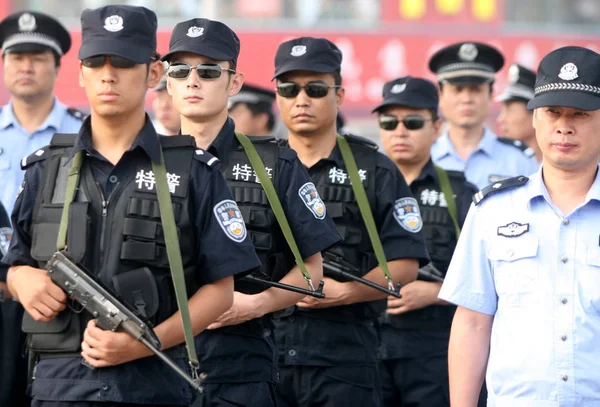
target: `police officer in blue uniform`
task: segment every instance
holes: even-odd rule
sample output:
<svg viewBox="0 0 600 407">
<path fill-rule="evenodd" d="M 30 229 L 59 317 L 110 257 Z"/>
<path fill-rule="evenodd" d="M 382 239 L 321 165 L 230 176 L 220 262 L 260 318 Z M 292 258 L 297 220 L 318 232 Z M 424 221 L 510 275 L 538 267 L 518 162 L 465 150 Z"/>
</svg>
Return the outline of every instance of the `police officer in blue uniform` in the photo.
<svg viewBox="0 0 600 407">
<path fill-rule="evenodd" d="M 572 407 L 600 405 L 600 386 L 598 341 L 600 337 L 600 252 L 598 233 L 600 229 L 600 190 L 598 130 L 600 126 L 600 54 L 585 48 L 569 46 L 552 51 L 542 59 L 537 72 L 534 97 L 527 105 L 533 111 L 533 123 L 543 158 L 542 169 L 529 177 L 515 177 L 486 187 L 476 195 L 440 293 L 440 298 L 458 305 L 452 327 L 449 351 L 449 360 L 452 406 L 474 405 L 484 374 L 488 383 L 488 406 Z"/>
<path fill-rule="evenodd" d="M 234 121 L 236 125 L 236 130 L 242 133 L 260 136 L 272 136 L 276 121 L 273 105 L 275 101 L 275 93 L 271 90 L 261 87 L 244 83 L 239 93 L 229 98 L 229 115 Z"/>
<path fill-rule="evenodd" d="M 205 148 L 221 160 L 223 173 L 245 219 L 249 233 L 263 265 L 261 272 L 272 280 L 301 287 L 308 288 L 292 254 L 246 151 L 241 145 L 234 132 L 235 123 L 228 115 L 228 97 L 235 98 L 242 87 L 243 74 L 236 71 L 240 45 L 237 35 L 223 23 L 203 18 L 196 18 L 177 24 L 171 36 L 169 53 L 162 58 L 170 63 L 167 70 L 168 86 L 175 106 L 181 113 L 182 133 L 192 135 L 199 147 Z M 293 305 L 302 299 L 305 295 L 270 287 L 236 280 L 234 306 L 196 339 L 201 364 L 208 373 L 204 392 L 195 406 L 275 406 L 274 387 L 277 380 L 277 352 L 272 331 L 271 313 Z M 255 147 L 264 164 L 266 172 L 271 178 L 307 270 L 316 285 L 323 278 L 321 252 L 338 242 L 340 238 L 305 168 L 292 150 L 279 146 L 274 137 L 252 137 Z M 310 201 L 303 199 L 310 191 L 314 192 Z"/>
<path fill-rule="evenodd" d="M 495 75 L 504 65 L 504 58 L 500 52 L 493 47 L 485 44 L 473 42 L 464 42 L 451 45 L 440 50 L 432 56 L 429 62 L 429 69 L 436 74 L 440 89 L 440 106 L 449 128 L 436 142 L 432 148 L 432 156 L 434 163 L 445 169 L 464 172 L 467 180 L 481 189 L 490 183 L 518 175 L 529 175 L 537 170 L 537 162 L 514 146 L 500 142 L 494 133 L 485 126 L 492 100 L 493 86 Z"/>
<path fill-rule="evenodd" d="M 382 319 L 382 361 L 380 368 L 383 392 L 383 404 L 390 407 L 411 406 L 449 406 L 449 395 L 447 353 L 451 322 L 456 308 L 438 300 L 438 294 L 472 198 L 477 189 L 466 181 L 463 173 L 444 170 L 434 165 L 431 159 L 430 150 L 439 133 L 442 123 L 438 115 L 438 92 L 435 84 L 425 79 L 408 76 L 387 82 L 383 88 L 383 102 L 372 111 L 377 113 L 380 130 L 381 143 L 385 152 L 398 166 L 419 204 L 423 221 L 423 231 L 432 263 L 421 271 L 416 281 L 407 284 L 400 291 L 404 298 L 389 297 L 388 308 Z"/>
<path fill-rule="evenodd" d="M 70 34 L 64 26 L 55 19 L 42 13 L 30 11 L 23 11 L 10 15 L 0 22 L 0 41 L 4 66 L 3 76 L 5 85 L 11 96 L 11 101 L 0 109 L 0 176 L 3 181 L 3 187 L 0 192 L 0 200 L 10 215 L 23 177 L 20 165 L 21 159 L 48 144 L 54 132 L 78 132 L 84 117 L 80 112 L 66 107 L 53 94 L 55 82 L 59 73 L 61 57 L 68 52 L 71 46 Z"/>
<path fill-rule="evenodd" d="M 537 162 L 541 164 L 541 151 L 537 145 L 535 138 L 535 131 L 532 126 L 532 112 L 527 109 L 527 104 L 534 96 L 534 89 L 536 73 L 517 63 L 510 65 L 508 72 L 508 84 L 501 94 L 497 96 L 495 100 L 503 105 L 497 119 L 497 123 L 502 136 L 499 140 L 507 143 L 511 143 L 525 152 L 526 155 L 535 156 Z"/>
<path fill-rule="evenodd" d="M 276 327 L 276 337 L 280 352 L 280 381 L 277 392 L 282 406 L 326 405 L 331 406 L 381 406 L 381 391 L 377 368 L 379 349 L 378 317 L 385 308 L 386 294 L 360 283 L 335 276 L 325 278 L 325 299 L 306 298 L 288 312 L 282 313 Z M 335 44 L 324 38 L 301 37 L 282 43 L 277 49 L 274 78 L 277 82 L 277 101 L 282 119 L 288 130 L 289 146 L 295 150 L 308 171 L 344 240 L 329 252 L 352 265 L 350 273 L 385 286 L 387 282 L 376 256 L 349 179 L 349 171 L 341 153 L 336 134 L 336 116 L 344 97 L 341 74 L 342 53 Z M 387 264 L 393 281 L 405 284 L 416 278 L 419 263 L 427 263 L 427 253 L 421 232 L 422 224 L 418 206 L 400 172 L 391 160 L 378 152 L 375 144 L 359 137 L 344 135 L 356 162 L 358 179 L 362 180 L 377 231 L 383 247 L 382 264 Z"/>
<path fill-rule="evenodd" d="M 104 284 L 130 303 L 152 323 L 166 353 L 183 369 L 187 369 L 181 320 L 176 308 L 156 189 L 156 182 L 151 163 L 164 161 L 189 295 L 189 306 L 193 334 L 199 333 L 230 307 L 233 301 L 233 276 L 256 268 L 260 265 L 241 219 L 241 215 L 220 172 L 218 159 L 196 147 L 190 137 L 158 137 L 144 109 L 146 90 L 156 86 L 164 70 L 156 52 L 156 14 L 146 8 L 129 6 L 106 6 L 81 13 L 82 43 L 80 50 L 80 79 L 91 105 L 91 114 L 77 135 L 55 135 L 49 146 L 23 160 L 25 179 L 13 213 L 14 235 L 4 262 L 10 265 L 7 281 L 10 292 L 23 304 L 27 312 L 22 328 L 30 334 L 29 351 L 33 372 L 31 392 L 34 406 L 116 406 L 151 405 L 186 406 L 192 402 L 192 390 L 181 378 L 137 340 L 122 332 L 105 331 L 97 327 L 90 314 L 67 307 L 67 296 L 41 269 L 55 251 L 63 203 L 65 199 L 64 182 L 74 156 L 83 156 L 78 192 L 69 210 L 69 218 L 79 220 L 68 224 L 67 247 L 72 257 L 96 275 Z M 85 367 L 82 358 L 95 369 Z"/>
</svg>

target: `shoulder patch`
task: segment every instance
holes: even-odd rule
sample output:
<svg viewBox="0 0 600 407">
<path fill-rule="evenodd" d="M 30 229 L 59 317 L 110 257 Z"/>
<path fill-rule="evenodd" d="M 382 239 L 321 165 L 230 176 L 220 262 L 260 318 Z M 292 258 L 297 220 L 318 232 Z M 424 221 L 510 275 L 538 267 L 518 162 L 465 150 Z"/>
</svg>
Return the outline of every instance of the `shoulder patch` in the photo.
<svg viewBox="0 0 600 407">
<path fill-rule="evenodd" d="M 510 145 L 517 148 L 521 151 L 527 156 L 529 157 L 533 157 L 535 155 L 535 151 L 530 147 L 523 143 L 522 141 L 508 138 L 504 137 L 499 137 L 498 140 L 499 141 L 504 144 L 509 145 Z"/>
<path fill-rule="evenodd" d="M 71 116 L 81 121 L 86 120 L 84 119 L 88 116 L 85 113 L 77 109 L 71 107 L 67 109 L 67 113 Z"/>
<path fill-rule="evenodd" d="M 344 134 L 343 137 L 345 137 L 348 141 L 348 142 L 362 145 L 370 148 L 376 151 L 379 149 L 379 146 L 374 142 L 366 138 L 350 134 Z"/>
<path fill-rule="evenodd" d="M 202 162 L 208 166 L 214 166 L 215 164 L 220 162 L 220 160 L 205 150 L 198 148 L 196 148 L 196 149 L 193 156 L 195 160 Z"/>
<path fill-rule="evenodd" d="M 21 169 L 24 170 L 28 168 L 36 162 L 42 161 L 46 159 L 48 155 L 49 146 L 46 146 L 37 150 L 28 156 L 22 158 L 21 163 Z"/>
<path fill-rule="evenodd" d="M 489 185 L 484 188 L 478 192 L 473 196 L 473 201 L 475 205 L 479 205 L 484 199 L 490 195 L 500 191 L 508 189 L 525 185 L 529 181 L 528 177 L 520 176 L 506 179 Z"/>
<path fill-rule="evenodd" d="M 8 250 L 12 236 L 12 229 L 9 227 L 3 227 L 1 228 L 0 229 L 0 254 L 5 255 L 8 251 Z"/>
</svg>

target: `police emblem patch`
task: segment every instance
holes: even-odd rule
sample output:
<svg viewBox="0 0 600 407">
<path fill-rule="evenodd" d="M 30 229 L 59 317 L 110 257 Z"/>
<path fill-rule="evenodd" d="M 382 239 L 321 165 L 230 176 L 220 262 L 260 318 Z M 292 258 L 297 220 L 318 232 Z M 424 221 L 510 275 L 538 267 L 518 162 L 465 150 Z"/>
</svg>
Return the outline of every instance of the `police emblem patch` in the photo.
<svg viewBox="0 0 600 407">
<path fill-rule="evenodd" d="M 406 197 L 397 200 L 394 205 L 393 216 L 401 227 L 410 232 L 415 233 L 419 232 L 422 228 L 423 224 L 417 201 L 411 197 Z"/>
<path fill-rule="evenodd" d="M 25 32 L 29 32 L 33 31 L 37 28 L 36 21 L 35 17 L 32 14 L 28 13 L 24 13 L 19 17 L 18 22 L 19 30 Z"/>
<path fill-rule="evenodd" d="M 563 66 L 562 67 L 558 76 L 561 79 L 569 81 L 578 78 L 578 70 L 577 66 L 573 63 L 568 63 Z"/>
<path fill-rule="evenodd" d="M 304 45 L 299 45 L 292 47 L 290 54 L 295 57 L 298 57 L 303 55 L 306 54 L 307 50 L 307 47 Z"/>
<path fill-rule="evenodd" d="M 300 197 L 306 206 L 313 214 L 317 219 L 324 219 L 326 215 L 326 208 L 324 203 L 320 197 L 317 190 L 315 186 L 312 182 L 308 182 L 301 186 L 298 192 Z"/>
<path fill-rule="evenodd" d="M 186 34 L 188 37 L 195 38 L 203 35 L 204 29 L 203 27 L 202 27 L 193 26 L 189 28 L 187 34 Z"/>
<path fill-rule="evenodd" d="M 471 43 L 464 43 L 460 48 L 458 54 L 458 56 L 461 60 L 470 62 L 475 60 L 478 55 L 478 50 L 475 44 Z"/>
<path fill-rule="evenodd" d="M 396 84 L 390 89 L 390 93 L 397 94 L 401 93 L 402 92 L 406 89 L 406 83 L 402 84 Z"/>
<path fill-rule="evenodd" d="M 113 32 L 117 32 L 123 29 L 123 18 L 117 15 L 113 15 L 106 18 L 104 28 L 108 31 Z"/>
<path fill-rule="evenodd" d="M 219 224 L 227 236 L 232 240 L 236 242 L 241 242 L 247 237 L 247 230 L 240 210 L 235 201 L 231 200 L 223 200 L 215 205 L 213 210 Z"/>
<path fill-rule="evenodd" d="M 509 68 L 508 75 L 508 79 L 509 83 L 513 85 L 517 83 L 519 79 L 520 71 L 519 67 L 517 65 L 513 65 Z"/>
<path fill-rule="evenodd" d="M 0 252 L 3 256 L 7 253 L 12 236 L 12 229 L 9 227 L 2 227 L 4 228 L 0 228 Z"/>
</svg>

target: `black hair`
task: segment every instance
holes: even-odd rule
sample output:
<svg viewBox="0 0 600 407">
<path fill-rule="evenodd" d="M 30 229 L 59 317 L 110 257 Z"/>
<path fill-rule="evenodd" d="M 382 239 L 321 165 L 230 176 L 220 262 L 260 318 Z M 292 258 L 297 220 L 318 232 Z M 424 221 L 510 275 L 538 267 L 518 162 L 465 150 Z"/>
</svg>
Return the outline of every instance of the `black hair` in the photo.
<svg viewBox="0 0 600 407">
<path fill-rule="evenodd" d="M 342 84 L 342 79 L 341 72 L 338 70 L 335 71 L 331 73 L 334 79 L 334 85 L 339 86 L 343 85 Z"/>
<path fill-rule="evenodd" d="M 268 117 L 267 126 L 269 133 L 273 130 L 275 123 L 275 116 L 272 109 L 272 103 L 264 102 L 257 102 L 255 103 L 245 103 L 253 116 L 257 116 L 261 114 L 267 114 Z"/>
</svg>

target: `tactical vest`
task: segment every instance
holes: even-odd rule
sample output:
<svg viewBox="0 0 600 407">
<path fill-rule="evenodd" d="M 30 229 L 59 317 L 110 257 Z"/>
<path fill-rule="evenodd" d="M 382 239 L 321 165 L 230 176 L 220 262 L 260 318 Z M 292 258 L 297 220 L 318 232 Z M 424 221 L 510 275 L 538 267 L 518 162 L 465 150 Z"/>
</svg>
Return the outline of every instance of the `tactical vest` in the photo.
<svg viewBox="0 0 600 407">
<path fill-rule="evenodd" d="M 153 324 L 158 325 L 178 310 L 172 284 L 151 163 L 149 159 L 145 159 L 136 165 L 136 175 L 118 184 L 109 197 L 105 197 L 92 175 L 88 160 L 83 160 L 78 191 L 69 212 L 67 247 L 74 260 L 94 273 L 97 278 Z M 31 230 L 32 242 L 31 255 L 42 268 L 56 250 L 56 243 L 63 207 L 71 152 L 76 135 L 56 134 L 49 147 L 36 159 L 34 154 L 23 163 L 25 168 L 36 161 L 47 160 L 44 173 L 34 209 Z M 196 230 L 190 218 L 190 197 L 189 180 L 195 148 L 191 137 L 160 137 L 162 145 L 180 245 L 188 295 L 194 293 L 198 287 L 194 277 L 196 269 Z M 78 351 L 83 329 L 91 316 L 85 312 L 78 314 L 67 308 L 54 320 L 48 323 L 34 321 L 26 314 L 23 325 L 24 330 L 30 334 L 30 348 L 41 353 L 66 353 Z"/>
<path fill-rule="evenodd" d="M 358 269 L 357 274 L 361 278 L 378 265 L 377 260 L 356 200 L 346 168 L 338 168 L 335 163 L 331 163 L 312 176 L 313 181 L 320 195 L 326 206 L 327 213 L 333 220 L 343 240 L 330 251 L 340 255 Z M 370 206 L 373 211 L 376 207 L 376 179 L 377 145 L 365 139 L 350 135 L 344 135 L 349 143 L 357 164 Z M 376 318 L 385 307 L 385 301 L 371 302 L 320 310 L 321 317 L 336 319 L 356 319 L 360 320 Z M 337 281 L 347 281 L 342 278 L 335 277 Z"/>
<path fill-rule="evenodd" d="M 423 221 L 423 232 L 431 260 L 434 266 L 445 275 L 449 266 L 457 241 L 455 227 L 447 207 L 441 205 L 441 188 L 438 180 L 436 183 L 422 184 L 411 188 L 413 194 L 418 201 Z M 444 331 L 449 330 L 455 310 L 455 306 L 434 305 L 401 315 L 384 318 L 384 322 L 388 323 L 397 328 L 409 330 L 425 330 Z M 462 173 L 453 171 L 446 171 L 449 177 L 452 190 L 455 191 L 455 196 L 463 192 L 465 179 Z"/>
</svg>

